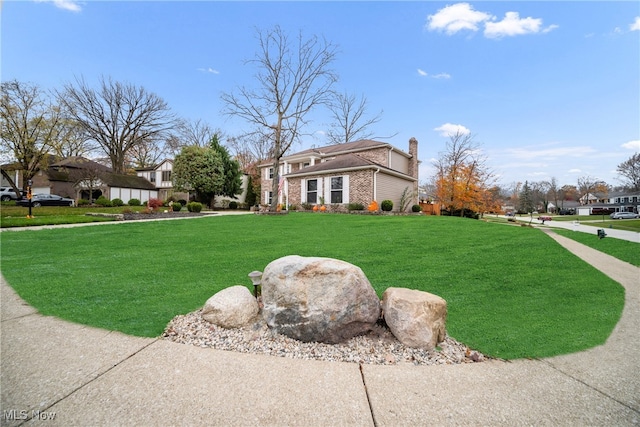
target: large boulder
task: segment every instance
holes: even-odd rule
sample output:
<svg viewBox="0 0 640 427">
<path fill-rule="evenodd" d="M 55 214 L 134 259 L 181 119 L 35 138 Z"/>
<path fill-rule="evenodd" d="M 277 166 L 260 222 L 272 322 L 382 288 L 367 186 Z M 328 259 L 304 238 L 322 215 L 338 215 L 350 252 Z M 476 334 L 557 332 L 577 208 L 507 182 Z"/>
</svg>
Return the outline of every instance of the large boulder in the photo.
<svg viewBox="0 0 640 427">
<path fill-rule="evenodd" d="M 249 290 L 243 286 L 237 285 L 225 289 L 215 294 L 207 300 L 203 308 L 202 313 L 203 318 L 209 322 L 227 329 L 238 328 L 246 325 L 256 318 L 259 312 L 259 308 L 258 303 Z"/>
<path fill-rule="evenodd" d="M 421 291 L 402 288 L 388 288 L 383 294 L 382 309 L 385 322 L 395 337 L 402 343 L 410 347 L 421 348 L 432 350 L 445 339 L 447 307 L 444 299 L 436 295 Z"/>
<path fill-rule="evenodd" d="M 268 326 L 278 333 L 306 342 L 337 343 L 370 331 L 380 317 L 380 301 L 370 283 L 360 268 L 344 261 L 327 258 L 292 256 L 286 256 L 272 262 L 265 267 L 262 279 L 262 288 L 263 316 Z"/>
</svg>

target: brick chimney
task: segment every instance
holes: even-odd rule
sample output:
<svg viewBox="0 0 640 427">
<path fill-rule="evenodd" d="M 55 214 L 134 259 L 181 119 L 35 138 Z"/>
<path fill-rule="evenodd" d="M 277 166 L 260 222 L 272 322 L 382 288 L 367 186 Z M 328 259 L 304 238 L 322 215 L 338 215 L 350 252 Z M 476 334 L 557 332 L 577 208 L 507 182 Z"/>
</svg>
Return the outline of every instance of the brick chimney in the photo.
<svg viewBox="0 0 640 427">
<path fill-rule="evenodd" d="M 415 137 L 411 137 L 409 141 L 409 153 L 411 157 L 409 160 L 409 175 L 416 179 L 413 186 L 413 205 L 418 203 L 418 184 L 419 173 L 418 146 L 418 142 Z"/>
<path fill-rule="evenodd" d="M 412 137 L 409 141 L 409 153 L 411 157 L 409 161 L 409 175 L 417 179 L 418 179 L 418 142 L 416 138 Z"/>
</svg>

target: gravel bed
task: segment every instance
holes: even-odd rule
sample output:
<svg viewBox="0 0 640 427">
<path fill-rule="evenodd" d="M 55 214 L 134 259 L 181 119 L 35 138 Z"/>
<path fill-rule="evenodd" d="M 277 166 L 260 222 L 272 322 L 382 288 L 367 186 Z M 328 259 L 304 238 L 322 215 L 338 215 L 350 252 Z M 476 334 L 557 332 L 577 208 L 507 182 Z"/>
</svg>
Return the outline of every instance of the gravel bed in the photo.
<svg viewBox="0 0 640 427">
<path fill-rule="evenodd" d="M 353 338 L 341 344 L 306 343 L 272 332 L 261 318 L 252 324 L 240 329 L 225 329 L 205 321 L 199 310 L 194 312 L 177 316 L 167 325 L 162 338 L 178 343 L 194 345 L 199 347 L 247 353 L 251 353 L 310 360 L 335 361 L 384 365 L 408 364 L 419 365 L 437 365 L 481 362 L 489 358 L 472 349 L 448 336 L 436 350 L 430 351 L 408 347 L 400 343 L 383 323 L 379 322 L 369 334 Z"/>
</svg>

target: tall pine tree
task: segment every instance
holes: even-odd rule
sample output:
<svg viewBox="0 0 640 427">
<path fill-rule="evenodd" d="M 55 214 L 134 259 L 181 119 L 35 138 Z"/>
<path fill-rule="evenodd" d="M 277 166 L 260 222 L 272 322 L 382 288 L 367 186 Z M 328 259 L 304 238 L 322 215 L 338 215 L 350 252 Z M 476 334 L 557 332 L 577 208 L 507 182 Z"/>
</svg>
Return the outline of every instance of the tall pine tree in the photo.
<svg viewBox="0 0 640 427">
<path fill-rule="evenodd" d="M 209 148 L 218 153 L 222 161 L 223 171 L 223 185 L 220 191 L 215 192 L 214 196 L 220 196 L 234 198 L 242 192 L 242 181 L 241 179 L 242 173 L 240 169 L 239 162 L 232 158 L 227 148 L 220 143 L 218 135 L 214 134 L 209 143 Z"/>
</svg>

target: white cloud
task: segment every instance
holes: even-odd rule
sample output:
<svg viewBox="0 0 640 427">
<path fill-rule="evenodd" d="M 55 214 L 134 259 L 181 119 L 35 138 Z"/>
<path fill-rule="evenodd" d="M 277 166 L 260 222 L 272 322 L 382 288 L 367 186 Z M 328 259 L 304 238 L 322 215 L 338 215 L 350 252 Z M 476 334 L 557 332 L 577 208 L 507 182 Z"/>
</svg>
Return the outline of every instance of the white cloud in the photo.
<svg viewBox="0 0 640 427">
<path fill-rule="evenodd" d="M 34 0 L 37 2 L 50 2 L 54 4 L 58 8 L 74 12 L 81 12 L 81 7 L 76 0 Z"/>
<path fill-rule="evenodd" d="M 450 79 L 451 77 L 451 75 L 447 73 L 441 73 L 431 76 L 432 78 L 437 79 Z"/>
<path fill-rule="evenodd" d="M 621 145 L 623 148 L 630 149 L 636 151 L 640 151 L 640 140 L 634 140 L 630 141 Z"/>
<path fill-rule="evenodd" d="M 583 170 L 579 169 L 573 168 L 575 169 L 571 169 L 567 172 L 573 174 L 578 174 L 583 172 L 581 171 Z"/>
<path fill-rule="evenodd" d="M 462 125 L 456 124 L 446 123 L 438 127 L 433 130 L 439 131 L 441 136 L 448 137 L 456 135 L 456 134 L 467 135 L 471 132 L 469 129 Z"/>
<path fill-rule="evenodd" d="M 635 18 L 634 23 L 630 24 L 630 31 L 640 31 L 640 16 L 636 17 Z"/>
<path fill-rule="evenodd" d="M 417 69 L 418 74 L 422 77 L 429 77 L 433 79 L 450 79 L 451 75 L 447 73 L 440 73 L 433 75 L 431 75 L 427 72 L 421 69 Z"/>
<path fill-rule="evenodd" d="M 432 31 L 443 31 L 450 35 L 454 34 L 462 30 L 478 31 L 478 25 L 492 18 L 490 14 L 474 10 L 470 4 L 466 3 L 460 3 L 448 6 L 439 10 L 436 14 L 428 16 L 427 21 L 428 21 L 427 28 Z"/>
<path fill-rule="evenodd" d="M 542 27 L 542 19 L 529 17 L 525 18 L 521 18 L 518 12 L 511 11 L 506 13 L 504 18 L 500 21 L 496 21 L 496 17 L 489 13 L 481 12 L 473 9 L 471 5 L 467 3 L 460 3 L 448 6 L 438 10 L 435 14 L 427 16 L 427 23 L 426 28 L 431 31 L 440 31 L 445 33 L 451 35 L 463 30 L 468 30 L 474 32 L 479 30 L 480 25 L 484 24 L 484 37 L 498 39 L 507 36 L 513 36 L 540 33 L 547 33 L 557 28 L 557 25 L 551 25 L 545 28 Z"/>
<path fill-rule="evenodd" d="M 553 25 L 541 30 L 542 26 L 542 19 L 536 19 L 529 17 L 521 19 L 518 12 L 507 12 L 503 20 L 498 22 L 486 22 L 485 27 L 484 35 L 489 38 L 500 38 L 506 36 L 511 36 L 540 33 L 541 31 L 546 33 L 558 27 Z"/>
<path fill-rule="evenodd" d="M 217 70 L 209 67 L 210 68 L 198 68 L 197 70 L 202 72 L 214 74 L 219 74 L 221 73 Z"/>
</svg>

